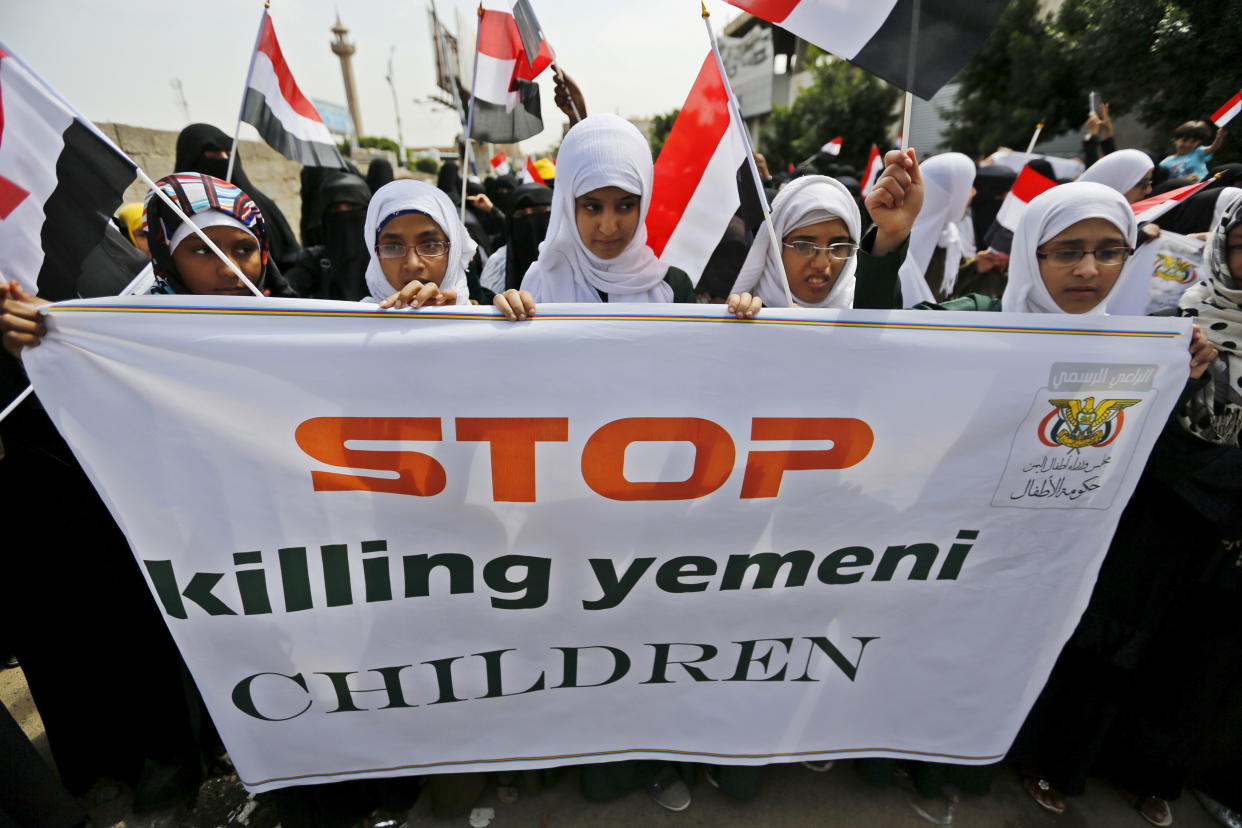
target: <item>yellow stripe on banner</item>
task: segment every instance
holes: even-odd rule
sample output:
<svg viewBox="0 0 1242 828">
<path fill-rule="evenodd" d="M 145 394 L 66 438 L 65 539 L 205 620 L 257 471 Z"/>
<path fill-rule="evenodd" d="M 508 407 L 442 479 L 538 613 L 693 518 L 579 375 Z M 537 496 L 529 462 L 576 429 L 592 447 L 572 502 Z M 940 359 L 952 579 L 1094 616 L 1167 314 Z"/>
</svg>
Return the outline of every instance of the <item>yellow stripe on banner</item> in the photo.
<svg viewBox="0 0 1242 828">
<path fill-rule="evenodd" d="M 655 754 L 688 758 L 721 759 L 781 759 L 796 760 L 801 757 L 880 751 L 925 759 L 965 760 L 969 761 L 998 762 L 1007 754 L 976 756 L 948 754 L 931 752 L 877 747 L 776 753 L 737 754 L 665 749 L 629 749 L 556 755 L 448 761 L 340 771 L 330 771 L 272 778 L 251 781 L 239 778 L 244 786 L 255 786 L 279 782 L 351 775 L 474 765 L 489 765 L 519 762 L 586 759 L 636 753 Z"/>
<path fill-rule="evenodd" d="M 765 316 L 751 320 L 739 320 L 734 317 L 713 317 L 637 314 L 606 314 L 542 313 L 522 323 L 562 321 L 661 321 L 697 323 L 741 323 L 749 325 L 788 325 L 864 329 L 913 330 L 947 332 L 967 332 L 1155 338 L 1175 338 L 1184 335 L 1176 332 L 1124 330 L 1106 330 L 997 325 L 974 325 L 844 320 L 798 319 Z M 443 321 L 463 320 L 496 321 L 505 319 L 500 314 L 490 312 L 442 313 L 377 310 L 321 310 L 232 308 L 195 306 L 167 307 L 80 304 L 56 307 L 55 312 L 88 312 L 186 314 L 237 316 L 281 316 L 331 318 L 398 318 Z"/>
</svg>

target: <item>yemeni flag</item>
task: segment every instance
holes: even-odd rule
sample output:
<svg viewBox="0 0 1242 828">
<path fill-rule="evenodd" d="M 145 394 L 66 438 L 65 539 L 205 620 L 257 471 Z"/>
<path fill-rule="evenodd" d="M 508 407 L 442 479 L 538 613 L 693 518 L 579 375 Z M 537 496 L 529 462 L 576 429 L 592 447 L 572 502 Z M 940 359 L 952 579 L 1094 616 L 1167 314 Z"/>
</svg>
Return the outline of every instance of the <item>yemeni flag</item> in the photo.
<svg viewBox="0 0 1242 828">
<path fill-rule="evenodd" d="M 840 136 L 834 138 L 821 147 L 821 152 L 831 156 L 839 156 L 842 148 L 843 140 L 844 139 Z"/>
<path fill-rule="evenodd" d="M 1132 204 L 1131 206 L 1139 223 L 1153 221 L 1179 205 L 1183 201 L 1216 181 L 1214 177 L 1202 182 L 1166 192 Z"/>
<path fill-rule="evenodd" d="M 1029 202 L 1043 192 L 1057 186 L 1057 182 L 1037 172 L 1028 165 L 1023 167 L 1009 192 L 1005 197 L 997 213 L 995 221 L 1011 232 L 1015 232 L 1023 211 Z"/>
<path fill-rule="evenodd" d="M 100 244 L 126 189 L 136 176 L 136 165 L 41 78 L 0 44 L 0 272 L 5 278 L 18 280 L 26 290 L 53 301 L 77 297 L 84 264 Z M 121 275 L 123 285 L 133 273 Z"/>
<path fill-rule="evenodd" d="M 864 169 L 862 181 L 860 183 L 860 192 L 865 200 L 874 186 L 883 168 L 883 158 L 877 145 L 872 143 L 869 153 L 868 159 Z"/>
<path fill-rule="evenodd" d="M 285 60 L 276 36 L 270 15 L 265 11 L 262 18 L 241 108 L 240 120 L 253 125 L 267 144 L 287 158 L 303 165 L 347 169 L 337 149 L 334 139 L 312 103 L 301 92 Z"/>
<path fill-rule="evenodd" d="M 734 122 L 728 102 L 728 94 L 714 55 L 710 51 L 655 163 L 651 206 L 646 221 L 649 248 L 662 260 L 685 271 L 696 285 L 707 263 L 740 206 L 746 215 L 757 214 L 758 200 L 740 125 Z"/>
<path fill-rule="evenodd" d="M 1211 119 L 1218 128 L 1223 127 L 1228 123 L 1242 111 L 1242 91 L 1239 91 L 1223 105 L 1212 115 Z"/>
<path fill-rule="evenodd" d="M 731 4 L 780 27 L 822 49 L 847 60 L 899 88 L 906 89 L 908 61 L 915 0 L 725 0 Z M 927 101 L 948 82 L 979 52 L 1009 0 L 921 0 L 916 59 L 909 91 Z"/>
<path fill-rule="evenodd" d="M 522 176 L 523 183 L 534 183 L 547 186 L 547 182 L 540 173 L 533 157 L 527 157 L 526 164 Z"/>
<path fill-rule="evenodd" d="M 507 175 L 512 171 L 505 152 L 501 152 L 490 159 L 490 164 L 497 175 Z"/>
<path fill-rule="evenodd" d="M 485 0 L 479 24 L 477 67 L 473 80 L 473 117 L 471 137 L 476 140 L 502 144 L 519 142 L 539 134 L 543 129 L 539 91 L 535 78 L 554 61 L 555 56 L 544 36 L 528 0 Z"/>
</svg>

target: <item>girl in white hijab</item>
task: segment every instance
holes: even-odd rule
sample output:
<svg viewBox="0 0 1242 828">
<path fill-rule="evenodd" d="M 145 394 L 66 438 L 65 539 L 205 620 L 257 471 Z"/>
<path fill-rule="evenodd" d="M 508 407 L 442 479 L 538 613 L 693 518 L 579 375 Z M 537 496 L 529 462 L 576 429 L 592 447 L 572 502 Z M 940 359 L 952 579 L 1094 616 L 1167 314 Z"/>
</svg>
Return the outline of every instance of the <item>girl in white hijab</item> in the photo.
<svg viewBox="0 0 1242 828">
<path fill-rule="evenodd" d="M 1049 189 L 1030 201 L 1023 214 L 1014 235 L 1007 286 L 1000 302 L 1000 309 L 1009 312 L 1106 314 L 1110 297 L 1123 293 L 1123 266 L 1136 245 L 1137 227 L 1133 212 L 1123 197 L 1115 190 L 1097 183 L 1075 182 Z M 1094 248 L 1094 254 L 1071 261 L 1074 252 L 1080 252 Z M 1083 230 L 1065 234 L 1072 228 Z"/>
<path fill-rule="evenodd" d="M 771 219 L 778 239 L 784 242 L 797 230 L 835 220 L 842 222 L 847 235 L 828 246 L 840 248 L 846 260 L 831 284 L 824 286 L 822 297 L 816 297 L 818 284 L 808 285 L 791 273 L 789 277 L 791 295 L 796 306 L 811 308 L 852 308 L 853 304 L 857 263 L 856 249 L 862 237 L 860 212 L 851 194 L 842 184 L 827 176 L 813 175 L 799 178 L 784 186 L 772 202 Z M 746 292 L 756 293 L 767 307 L 788 305 L 781 260 L 785 245 L 780 249 L 773 249 L 768 232 L 758 232 L 733 287 L 733 293 Z M 838 262 L 842 258 L 831 250 L 829 255 Z"/>
<path fill-rule="evenodd" d="M 466 270 L 477 249 L 447 195 L 428 183 L 414 180 L 395 180 L 377 189 L 369 203 L 364 225 L 364 237 L 369 247 L 370 259 L 364 276 L 370 294 L 364 301 L 378 304 L 383 308 L 419 307 L 424 305 L 469 304 Z"/>
<path fill-rule="evenodd" d="M 557 158 L 557 177 L 548 231 L 537 261 L 528 269 L 521 286 L 538 302 L 674 302 L 674 285 L 665 278 L 671 268 L 659 260 L 646 244 L 645 220 L 651 201 L 653 166 L 648 142 L 631 123 L 613 114 L 599 114 L 586 117 L 567 133 Z M 605 221 L 584 227 L 594 215 L 605 215 Z"/>
<path fill-rule="evenodd" d="M 939 296 L 951 296 L 964 251 L 958 224 L 965 216 L 974 193 L 975 163 L 962 153 L 949 152 L 932 157 L 923 163 L 922 170 L 925 186 L 925 195 L 922 209 L 912 229 L 908 253 L 900 272 L 903 306 L 911 307 L 921 302 L 935 302 Z M 943 270 L 939 273 L 929 272 L 937 248 L 944 248 Z"/>
<path fill-rule="evenodd" d="M 1127 202 L 1133 203 L 1141 200 L 1151 193 L 1154 162 L 1146 153 L 1135 149 L 1124 149 L 1107 154 L 1081 174 L 1077 180 L 1081 182 L 1090 182 L 1102 184 L 1125 196 Z"/>
<path fill-rule="evenodd" d="M 877 227 L 874 234 L 863 235 L 858 204 L 846 187 L 831 177 L 812 175 L 798 178 L 783 187 L 772 203 L 771 218 L 780 246 L 773 248 L 768 232 L 759 230 L 732 290 L 734 295 L 754 291 L 766 306 L 786 306 L 790 296 L 795 307 L 814 308 L 893 307 L 894 284 L 905 244 L 922 203 L 922 177 L 913 151 L 888 153 L 886 169 L 867 197 L 866 207 Z M 856 299 L 856 285 L 865 292 Z M 781 280 L 788 280 L 789 294 Z"/>
</svg>

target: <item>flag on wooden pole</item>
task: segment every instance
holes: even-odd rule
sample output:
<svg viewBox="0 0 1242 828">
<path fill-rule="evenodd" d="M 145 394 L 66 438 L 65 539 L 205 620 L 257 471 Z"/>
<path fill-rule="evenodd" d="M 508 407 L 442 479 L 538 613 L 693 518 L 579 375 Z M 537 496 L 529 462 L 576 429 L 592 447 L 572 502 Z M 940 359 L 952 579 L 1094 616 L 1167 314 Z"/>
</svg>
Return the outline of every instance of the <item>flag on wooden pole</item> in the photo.
<svg viewBox="0 0 1242 828">
<path fill-rule="evenodd" d="M 662 260 L 683 270 L 696 283 L 742 202 L 742 194 L 739 190 L 739 176 L 743 176 L 747 195 L 753 194 L 746 147 L 729 105 L 727 92 L 714 55 L 709 52 L 655 163 L 651 203 L 646 222 L 649 248 Z"/>
</svg>

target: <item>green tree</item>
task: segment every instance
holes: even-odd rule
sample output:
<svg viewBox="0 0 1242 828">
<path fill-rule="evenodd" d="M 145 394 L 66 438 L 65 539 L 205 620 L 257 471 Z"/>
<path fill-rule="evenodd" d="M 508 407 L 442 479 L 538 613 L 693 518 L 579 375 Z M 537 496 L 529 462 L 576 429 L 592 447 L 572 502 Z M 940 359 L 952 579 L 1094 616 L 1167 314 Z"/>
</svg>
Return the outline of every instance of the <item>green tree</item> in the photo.
<svg viewBox="0 0 1242 828">
<path fill-rule="evenodd" d="M 395 153 L 399 153 L 399 148 L 397 144 L 394 140 L 384 137 L 370 136 L 363 136 L 358 139 L 358 145 L 363 148 L 371 148 L 391 151 Z"/>
<path fill-rule="evenodd" d="M 829 140 L 841 135 L 843 146 L 840 162 L 856 168 L 864 166 L 872 143 L 884 147 L 888 142 L 889 127 L 899 118 L 895 108 L 901 94 L 897 89 L 844 61 L 811 51 L 812 80 L 789 108 L 775 106 L 760 137 L 759 146 L 773 172 L 785 169 L 790 164 L 798 164 L 812 156 Z"/>
<path fill-rule="evenodd" d="M 653 158 L 658 158 L 665 142 L 680 112 L 680 108 L 654 116 L 652 120 L 652 124 L 649 137 L 649 141 Z"/>
<path fill-rule="evenodd" d="M 999 146 L 1024 147 L 1036 122 L 1045 119 L 1045 135 L 1079 127 L 1086 119 L 1088 94 L 1095 90 L 1116 117 L 1130 113 L 1156 133 L 1149 151 L 1167 152 L 1172 129 L 1183 121 L 1206 118 L 1237 90 L 1238 80 L 1232 69 L 1242 64 L 1242 17 L 1234 0 L 1067 0 L 1053 19 L 1039 17 L 1037 0 L 1013 0 L 982 50 L 957 78 L 960 85 L 950 120 L 949 142 L 955 150 L 984 155 Z M 1242 154 L 1237 142 L 1229 138 L 1216 160 L 1223 162 Z"/>
<path fill-rule="evenodd" d="M 433 158 L 427 157 L 418 157 L 413 160 L 413 167 L 422 172 L 433 174 L 437 173 L 439 168 L 438 164 Z"/>
</svg>

